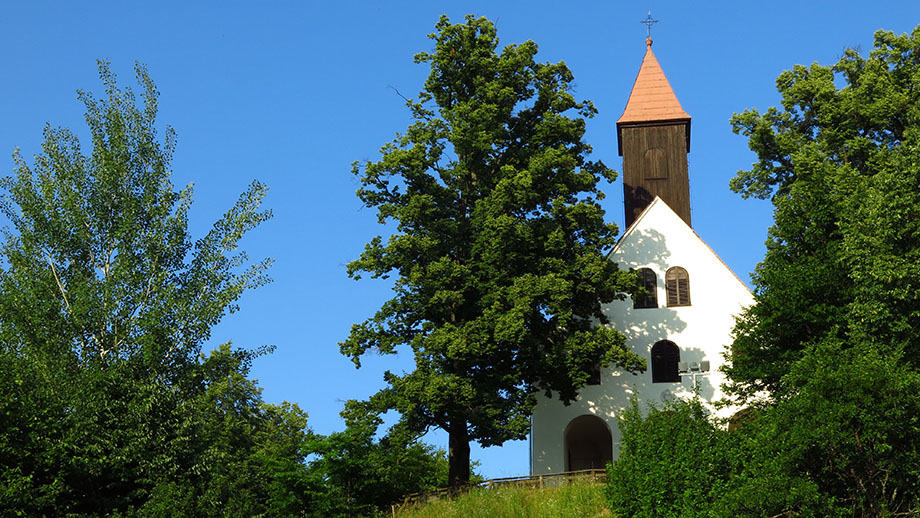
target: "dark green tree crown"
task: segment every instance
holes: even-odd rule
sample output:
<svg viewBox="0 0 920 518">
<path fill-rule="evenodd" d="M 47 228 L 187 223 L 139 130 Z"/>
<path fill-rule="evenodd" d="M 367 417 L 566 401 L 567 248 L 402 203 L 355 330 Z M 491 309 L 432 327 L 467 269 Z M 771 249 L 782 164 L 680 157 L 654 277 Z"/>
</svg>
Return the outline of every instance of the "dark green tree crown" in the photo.
<svg viewBox="0 0 920 518">
<path fill-rule="evenodd" d="M 601 305 L 636 289 L 636 279 L 607 260 L 603 253 L 614 245 L 617 228 L 603 220 L 599 179 L 613 180 L 616 173 L 599 162 L 587 160 L 591 149 L 584 141 L 585 121 L 597 112 L 589 101 L 577 102 L 570 92 L 573 75 L 564 63 L 536 63 L 537 46 L 532 42 L 507 46 L 499 52 L 495 28 L 487 19 L 467 16 L 464 24 L 453 24 L 443 16 L 436 26 L 434 51 L 417 54 L 416 62 L 429 64 L 431 72 L 417 100 L 406 100 L 415 122 L 382 149 L 379 161 L 354 164 L 353 172 L 362 184 L 357 194 L 367 207 L 376 207 L 380 223 L 396 221 L 396 231 L 386 240 L 377 236 L 348 267 L 348 274 L 358 279 L 362 272 L 384 278 L 395 273 L 394 297 L 366 322 L 354 326 L 341 350 L 358 364 L 361 354 L 371 349 L 390 354 L 407 345 L 415 354 L 416 370 L 406 374 L 387 373 L 389 396 L 380 398 L 401 411 L 410 427 L 420 431 L 434 425 L 450 431 L 456 418 L 470 423 L 470 435 L 484 444 L 495 444 L 525 434 L 536 391 L 542 390 L 572 401 L 594 365 L 616 363 L 633 370 L 642 367 L 642 360 L 625 348 L 622 335 L 607 327 Z"/>
</svg>

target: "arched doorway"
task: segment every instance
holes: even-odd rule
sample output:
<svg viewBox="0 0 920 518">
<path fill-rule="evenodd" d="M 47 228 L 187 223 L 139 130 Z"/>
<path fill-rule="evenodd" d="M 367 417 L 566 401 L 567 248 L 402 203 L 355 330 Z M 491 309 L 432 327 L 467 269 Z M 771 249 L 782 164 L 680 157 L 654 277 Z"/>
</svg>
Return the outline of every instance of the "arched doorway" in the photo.
<svg viewBox="0 0 920 518">
<path fill-rule="evenodd" d="M 612 436 L 606 423 L 598 417 L 593 415 L 582 415 L 572 420 L 566 428 L 564 438 L 566 471 L 573 471 L 589 469 L 603 469 L 612 459 Z"/>
</svg>

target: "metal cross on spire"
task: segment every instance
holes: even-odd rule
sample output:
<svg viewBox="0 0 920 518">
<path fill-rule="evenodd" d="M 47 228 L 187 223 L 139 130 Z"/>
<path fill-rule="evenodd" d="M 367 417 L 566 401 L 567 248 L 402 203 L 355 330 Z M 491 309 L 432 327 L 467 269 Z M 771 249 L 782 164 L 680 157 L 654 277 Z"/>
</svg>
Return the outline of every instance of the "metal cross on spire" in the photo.
<svg viewBox="0 0 920 518">
<path fill-rule="evenodd" d="M 650 10 L 646 19 L 640 20 L 640 23 L 647 25 L 647 37 L 650 38 L 650 32 L 653 24 L 660 21 L 652 18 Z"/>
</svg>

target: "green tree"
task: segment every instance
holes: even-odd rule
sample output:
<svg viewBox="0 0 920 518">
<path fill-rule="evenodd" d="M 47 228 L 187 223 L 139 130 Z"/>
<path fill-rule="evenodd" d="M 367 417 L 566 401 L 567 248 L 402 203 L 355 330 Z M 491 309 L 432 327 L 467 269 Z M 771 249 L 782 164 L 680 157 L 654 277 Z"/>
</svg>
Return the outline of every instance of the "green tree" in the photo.
<svg viewBox="0 0 920 518">
<path fill-rule="evenodd" d="M 224 347 L 204 357 L 201 350 L 213 326 L 234 309 L 242 292 L 266 283 L 267 260 L 251 264 L 237 246 L 242 236 L 272 215 L 259 207 L 267 188 L 256 181 L 206 235 L 193 243 L 186 229 L 192 189 L 174 190 L 169 179 L 175 135 L 169 127 L 161 140 L 155 125 L 158 93 L 143 66 L 135 69 L 142 93 L 138 101 L 130 89 L 120 90 L 106 62 L 99 69 L 106 95 L 102 100 L 82 91 L 91 151 L 85 156 L 76 135 L 65 129 L 46 127 L 41 151 L 30 164 L 16 152 L 16 172 L 0 182 L 4 193 L 0 209 L 10 222 L 0 252 L 0 514 L 38 516 L 196 515 L 201 516 L 252 516 L 273 508 L 276 515 L 299 515 L 301 502 L 290 499 L 303 475 L 301 450 L 306 416 L 295 407 L 264 405 L 257 387 L 245 377 L 256 353 Z"/>
<path fill-rule="evenodd" d="M 920 403 L 916 395 L 920 389 L 920 374 L 899 355 L 890 353 L 886 344 L 862 342 L 845 346 L 827 341 L 808 348 L 786 377 L 787 382 L 798 387 L 794 395 L 786 395 L 777 404 L 761 410 L 756 418 L 739 432 L 742 437 L 732 455 L 743 455 L 728 483 L 720 489 L 714 507 L 716 516 L 827 516 L 879 517 L 916 515 L 920 507 Z"/>
<path fill-rule="evenodd" d="M 609 327 L 601 305 L 636 290 L 638 280 L 606 259 L 603 250 L 613 246 L 617 228 L 603 222 L 599 179 L 613 180 L 616 174 L 601 163 L 586 159 L 591 149 L 583 140 L 585 121 L 597 111 L 590 102 L 577 102 L 569 91 L 573 76 L 564 63 L 537 63 L 537 45 L 530 41 L 498 51 L 495 27 L 486 19 L 467 16 L 465 24 L 453 24 L 444 16 L 436 25 L 434 52 L 417 54 L 416 62 L 429 64 L 431 72 L 417 100 L 406 101 L 415 122 L 382 149 L 380 160 L 353 166 L 361 186 L 357 194 L 367 207 L 376 207 L 380 223 L 395 221 L 396 229 L 386 242 L 377 236 L 348 267 L 349 275 L 358 279 L 364 271 L 377 278 L 395 275 L 394 296 L 369 320 L 354 326 L 340 349 L 357 363 L 368 349 L 390 354 L 403 345 L 414 352 L 415 369 L 407 373 L 385 373 L 389 386 L 375 400 L 400 412 L 406 429 L 420 433 L 437 426 L 449 435 L 449 485 L 461 485 L 469 479 L 469 441 L 488 446 L 525 437 L 538 392 L 572 402 L 596 365 L 616 364 L 632 371 L 644 368 L 644 361 L 625 347 L 623 335 Z"/>
<path fill-rule="evenodd" d="M 757 302 L 740 320 L 728 372 L 739 392 L 750 394 L 764 388 L 777 396 L 787 390 L 781 381 L 808 346 L 829 339 L 845 344 L 868 339 L 908 353 L 904 359 L 920 366 L 917 337 L 920 322 L 920 204 L 920 26 L 908 35 L 880 31 L 875 34 L 875 47 L 866 59 L 851 49 L 833 66 L 796 66 L 776 79 L 783 106 L 762 113 L 752 109 L 732 118 L 734 131 L 749 137 L 749 145 L 759 156 L 751 171 L 740 171 L 731 187 L 746 197 L 773 198 L 776 221 L 770 230 L 766 256 L 753 275 Z"/>
<path fill-rule="evenodd" d="M 857 516 L 864 517 L 915 516 L 920 502 L 920 417 L 920 375 L 897 356 L 885 354 L 871 342 L 842 349 L 828 344 L 808 350 L 787 376 L 796 378 L 797 394 L 784 397 L 779 403 L 751 411 L 742 424 L 729 432 L 712 424 L 697 401 L 671 403 L 662 408 L 650 407 L 644 416 L 636 404 L 618 419 L 622 437 L 618 462 L 610 466 L 606 491 L 609 506 L 617 516 L 652 517 L 680 516 L 747 517 L 796 516 L 808 517 Z"/>
<path fill-rule="evenodd" d="M 920 387 L 920 227 L 920 29 L 906 35 L 877 31 L 874 48 L 866 58 L 850 48 L 834 66 L 796 66 L 776 80 L 783 104 L 762 114 L 753 109 L 732 118 L 735 131 L 744 134 L 759 158 L 751 170 L 740 172 L 731 185 L 743 195 L 773 199 L 776 220 L 769 233 L 766 256 L 754 274 L 756 304 L 740 318 L 731 352 L 731 389 L 744 400 L 768 392 L 764 410 L 752 426 L 752 455 L 718 507 L 724 516 L 810 515 L 815 516 L 888 516 L 916 514 L 920 508 L 918 476 L 920 433 L 916 395 Z"/>
<path fill-rule="evenodd" d="M 356 516 L 371 516 L 382 510 L 389 511 L 390 506 L 401 501 L 406 495 L 446 487 L 448 466 L 445 452 L 413 440 L 413 435 L 395 427 L 382 437 L 376 437 L 383 420 L 368 402 L 347 401 L 342 414 L 346 422 L 346 430 L 325 436 L 312 433 L 307 443 L 307 451 L 316 457 L 309 462 L 313 508 L 316 515 L 328 518 L 346 518 Z"/>
</svg>

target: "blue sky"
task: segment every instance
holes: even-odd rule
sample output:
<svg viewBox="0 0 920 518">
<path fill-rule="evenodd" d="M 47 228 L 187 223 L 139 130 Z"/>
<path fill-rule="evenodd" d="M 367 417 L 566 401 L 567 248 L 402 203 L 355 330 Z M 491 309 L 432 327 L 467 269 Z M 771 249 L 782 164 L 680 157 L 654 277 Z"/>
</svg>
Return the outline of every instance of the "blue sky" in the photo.
<svg viewBox="0 0 920 518">
<path fill-rule="evenodd" d="M 413 54 L 433 48 L 427 36 L 442 13 L 459 22 L 469 12 L 495 21 L 502 44 L 535 40 L 541 61 L 565 61 L 575 74 L 575 97 L 594 101 L 600 114 L 588 123 L 587 139 L 594 147 L 594 157 L 620 170 L 614 133 L 644 52 L 645 27 L 638 23 L 650 11 L 660 22 L 653 28 L 654 50 L 684 109 L 693 117 L 690 160 L 693 227 L 745 282 L 762 256 L 772 210 L 767 202 L 742 199 L 728 190 L 728 179 L 755 160 L 743 137 L 731 134 L 728 118 L 750 106 L 763 110 L 779 102 L 773 82 L 779 73 L 797 63 L 835 63 L 847 46 L 870 50 L 875 29 L 908 32 L 920 22 L 920 3 L 915 0 L 874 2 L 856 1 L 691 2 L 663 1 L 473 1 L 440 2 L 414 1 L 382 2 L 130 2 L 7 2 L 0 17 L 0 46 L 6 59 L 0 89 L 0 152 L 9 157 L 18 146 L 27 158 L 39 150 L 43 125 L 66 126 L 81 134 L 83 108 L 74 95 L 77 88 L 101 93 L 95 61 L 108 58 L 122 86 L 133 85 L 135 60 L 146 64 L 161 93 L 159 121 L 176 129 L 179 143 L 173 164 L 175 185 L 196 184 L 191 228 L 200 237 L 255 177 L 272 187 L 266 202 L 276 216 L 245 239 L 244 245 L 253 258 L 274 257 L 273 284 L 243 296 L 241 308 L 213 331 L 211 346 L 230 341 L 241 347 L 275 344 L 275 354 L 259 359 L 253 371 L 269 402 L 293 401 L 308 412 L 312 429 L 325 434 L 343 428 L 338 413 L 346 399 L 367 397 L 382 386 L 382 371 L 410 368 L 412 355 L 366 358 L 360 371 L 337 352 L 351 325 L 369 317 L 390 294 L 386 281 L 348 279 L 344 264 L 357 257 L 366 241 L 388 230 L 377 225 L 375 212 L 361 207 L 349 166 L 354 160 L 376 159 L 380 147 L 409 124 L 409 114 L 394 89 L 411 98 L 420 89 L 428 70 L 412 61 Z M 529 467 L 526 441 L 474 452 L 484 476 L 497 477 L 525 474 Z M 605 188 L 607 219 L 623 225 L 622 186 L 619 181 Z M 428 441 L 446 448 L 444 434 L 431 434 Z M 11 173 L 13 161 L 7 157 L 0 170 Z"/>
</svg>

